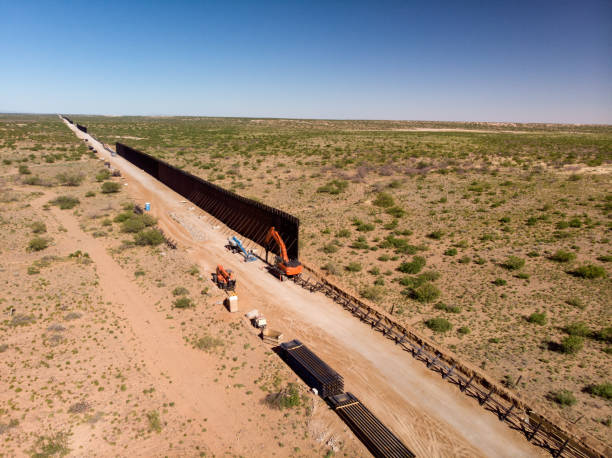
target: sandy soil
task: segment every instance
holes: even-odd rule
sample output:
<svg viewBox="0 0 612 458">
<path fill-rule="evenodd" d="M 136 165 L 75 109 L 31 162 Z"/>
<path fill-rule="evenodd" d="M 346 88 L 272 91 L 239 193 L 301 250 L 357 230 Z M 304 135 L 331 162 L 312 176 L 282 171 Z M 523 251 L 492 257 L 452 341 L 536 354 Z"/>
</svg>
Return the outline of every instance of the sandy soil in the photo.
<svg viewBox="0 0 612 458">
<path fill-rule="evenodd" d="M 246 264 L 239 257 L 226 251 L 224 247 L 228 232 L 210 217 L 189 204 L 181 203 L 184 199 L 121 158 L 112 157 L 94 140 L 73 128 L 80 138 L 87 137 L 101 155 L 122 171 L 130 195 L 139 202 L 151 202 L 153 215 L 158 217 L 160 227 L 188 251 L 204 272 L 211 272 L 219 261 L 237 272 L 241 311 L 256 308 L 265 313 L 273 328 L 281 330 L 287 338 L 300 338 L 343 374 L 347 390 L 352 391 L 420 456 L 532 456 L 543 453 L 526 442 L 522 435 L 508 428 L 491 414 L 481 409 L 475 401 L 466 397 L 380 335 L 348 314 L 323 295 L 310 293 L 291 283 L 282 283 L 270 275 L 260 261 Z M 244 426 L 240 418 L 228 417 L 227 400 L 213 391 L 203 396 L 201 386 L 209 386 L 201 375 L 206 373 L 206 363 L 199 354 L 193 354 L 169 331 L 160 314 L 146 309 L 144 298 L 114 276 L 110 262 L 107 269 L 100 267 L 101 282 L 121 292 L 121 297 L 130 297 L 125 314 L 143 346 L 143 359 L 167 374 L 172 381 L 173 397 L 182 399 L 183 409 L 196 409 L 204 405 L 219 415 L 214 415 L 219 441 L 235 441 L 234 432 Z M 170 212 L 199 225 L 208 238 L 203 242 L 195 242 L 189 230 L 171 216 Z M 246 443 L 252 439 L 247 436 L 239 439 Z"/>
</svg>

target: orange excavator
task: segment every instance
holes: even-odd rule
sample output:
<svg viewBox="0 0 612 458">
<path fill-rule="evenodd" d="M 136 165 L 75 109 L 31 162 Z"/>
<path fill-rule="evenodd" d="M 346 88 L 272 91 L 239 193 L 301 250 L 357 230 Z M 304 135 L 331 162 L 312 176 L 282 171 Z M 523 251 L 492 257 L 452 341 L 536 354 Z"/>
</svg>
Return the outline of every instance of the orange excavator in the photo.
<svg viewBox="0 0 612 458">
<path fill-rule="evenodd" d="M 223 266 L 219 264 L 216 269 L 216 273 L 213 275 L 213 279 L 219 288 L 224 290 L 228 290 L 232 291 L 235 290 L 236 282 L 235 276 L 231 270 L 225 270 Z"/>
<path fill-rule="evenodd" d="M 274 268 L 280 279 L 283 280 L 287 277 L 293 277 L 298 276 L 302 273 L 303 265 L 296 259 L 291 261 L 288 257 L 286 247 L 279 233 L 275 229 L 274 227 L 271 227 L 268 232 L 265 238 L 266 252 L 266 261 L 267 259 L 268 247 L 271 241 L 274 240 L 280 249 L 281 256 L 276 256 Z"/>
</svg>

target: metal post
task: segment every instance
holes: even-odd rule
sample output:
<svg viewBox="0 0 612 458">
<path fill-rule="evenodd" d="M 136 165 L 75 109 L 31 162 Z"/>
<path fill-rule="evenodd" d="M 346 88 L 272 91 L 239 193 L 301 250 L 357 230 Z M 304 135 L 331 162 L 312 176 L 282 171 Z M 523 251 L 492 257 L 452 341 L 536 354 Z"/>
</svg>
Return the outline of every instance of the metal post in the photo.
<svg viewBox="0 0 612 458">
<path fill-rule="evenodd" d="M 489 399 L 491 395 L 493 392 L 493 388 L 491 388 L 489 392 L 483 399 L 479 399 L 479 404 L 482 405 L 486 403 Z"/>
<path fill-rule="evenodd" d="M 528 441 L 531 442 L 532 440 L 538 432 L 542 424 L 541 420 L 536 426 L 532 432 L 528 437 Z"/>
<path fill-rule="evenodd" d="M 553 456 L 556 458 L 560 457 L 567 445 L 569 441 L 569 438 L 565 440 L 560 449 L 557 450 Z"/>
<path fill-rule="evenodd" d="M 472 382 L 474 378 L 474 376 L 473 374 L 467 383 L 467 384 L 460 388 L 461 391 L 464 392 L 468 389 Z"/>
<path fill-rule="evenodd" d="M 503 421 L 505 421 L 508 416 L 514 408 L 515 406 L 513 403 L 506 411 L 503 415 L 500 416 L 500 420 Z"/>
<path fill-rule="evenodd" d="M 445 379 L 449 377 L 453 374 L 456 364 L 453 364 L 449 371 L 448 371 L 442 375 L 442 378 Z"/>
<path fill-rule="evenodd" d="M 428 368 L 436 363 L 439 358 L 440 354 L 437 354 L 433 360 L 429 360 L 426 365 Z"/>
</svg>

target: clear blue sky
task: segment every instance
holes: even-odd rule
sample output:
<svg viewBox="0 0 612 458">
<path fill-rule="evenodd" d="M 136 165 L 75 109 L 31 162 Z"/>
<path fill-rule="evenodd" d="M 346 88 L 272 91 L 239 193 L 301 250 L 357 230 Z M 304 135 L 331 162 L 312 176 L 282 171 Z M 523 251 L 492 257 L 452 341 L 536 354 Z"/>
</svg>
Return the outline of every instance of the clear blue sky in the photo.
<svg viewBox="0 0 612 458">
<path fill-rule="evenodd" d="M 612 123 L 612 1 L 480 1 L 476 2 L 342 1 L 249 1 L 241 2 L 169 1 L 54 1 L 0 0 L 0 111 L 105 114 L 143 114 L 381 119 Z"/>
</svg>

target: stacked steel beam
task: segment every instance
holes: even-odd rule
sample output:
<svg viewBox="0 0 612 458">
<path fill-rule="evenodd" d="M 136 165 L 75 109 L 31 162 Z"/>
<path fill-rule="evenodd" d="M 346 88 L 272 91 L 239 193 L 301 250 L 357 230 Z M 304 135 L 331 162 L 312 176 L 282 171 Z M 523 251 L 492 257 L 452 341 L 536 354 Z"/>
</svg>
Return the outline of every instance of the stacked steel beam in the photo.
<svg viewBox="0 0 612 458">
<path fill-rule="evenodd" d="M 328 400 L 333 408 L 374 456 L 378 458 L 411 458 L 416 456 L 384 425 L 351 393 L 348 392 L 328 397 Z"/>
<path fill-rule="evenodd" d="M 342 376 L 325 363 L 315 354 L 298 340 L 294 340 L 280 344 L 286 361 L 293 370 L 312 388 L 316 388 L 320 396 L 324 398 L 344 392 L 344 382 Z"/>
</svg>

